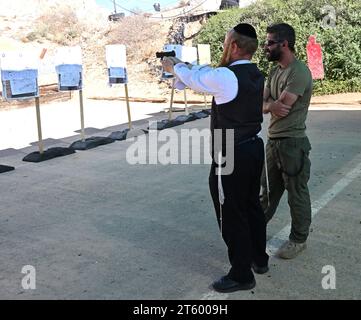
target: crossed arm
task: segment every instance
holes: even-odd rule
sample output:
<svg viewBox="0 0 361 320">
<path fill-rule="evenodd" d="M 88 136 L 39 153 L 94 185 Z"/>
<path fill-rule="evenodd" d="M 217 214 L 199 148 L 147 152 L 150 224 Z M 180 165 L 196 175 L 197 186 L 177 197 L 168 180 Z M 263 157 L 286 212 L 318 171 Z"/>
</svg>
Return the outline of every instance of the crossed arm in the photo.
<svg viewBox="0 0 361 320">
<path fill-rule="evenodd" d="M 269 88 L 266 87 L 264 90 L 263 105 L 263 112 L 264 114 L 271 113 L 276 116 L 279 117 L 286 117 L 290 111 L 293 105 L 296 101 L 298 97 L 297 95 L 286 91 L 283 91 L 280 96 L 277 100 L 273 100 L 271 96 Z"/>
</svg>

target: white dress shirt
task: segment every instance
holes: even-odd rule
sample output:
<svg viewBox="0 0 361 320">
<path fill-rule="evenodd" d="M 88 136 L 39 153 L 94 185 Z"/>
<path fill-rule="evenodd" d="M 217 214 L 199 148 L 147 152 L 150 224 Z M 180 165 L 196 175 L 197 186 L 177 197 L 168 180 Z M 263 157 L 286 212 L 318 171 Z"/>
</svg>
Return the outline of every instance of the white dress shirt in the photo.
<svg viewBox="0 0 361 320">
<path fill-rule="evenodd" d="M 199 92 L 213 95 L 217 104 L 223 104 L 232 101 L 238 95 L 238 80 L 235 74 L 230 69 L 223 67 L 213 68 L 207 65 L 203 66 L 193 66 L 191 71 L 185 63 L 179 63 L 174 66 L 174 71 L 176 76 L 175 87 L 180 90 L 182 90 L 188 87 L 193 90 Z M 230 66 L 242 64 L 247 64 L 252 63 L 248 60 L 237 60 L 230 65 Z"/>
</svg>

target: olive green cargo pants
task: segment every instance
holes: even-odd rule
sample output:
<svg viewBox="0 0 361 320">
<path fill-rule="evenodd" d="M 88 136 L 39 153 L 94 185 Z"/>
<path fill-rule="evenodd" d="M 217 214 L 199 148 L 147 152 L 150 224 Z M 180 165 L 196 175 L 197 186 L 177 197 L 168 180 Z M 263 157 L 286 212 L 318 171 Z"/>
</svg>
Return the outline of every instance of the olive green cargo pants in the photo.
<svg viewBox="0 0 361 320">
<path fill-rule="evenodd" d="M 262 187 L 261 204 L 264 211 L 267 223 L 269 222 L 275 213 L 281 198 L 286 189 L 288 193 L 288 202 L 290 209 L 292 222 L 289 240 L 299 243 L 305 242 L 308 236 L 311 222 L 311 204 L 309 192 L 307 184 L 310 177 L 310 171 L 311 163 L 309 159 L 309 153 L 311 149 L 310 143 L 307 137 L 302 138 L 291 138 L 269 139 L 267 143 L 266 150 L 268 171 L 269 187 L 270 192 L 268 196 L 265 169 L 264 167 L 261 180 Z"/>
</svg>

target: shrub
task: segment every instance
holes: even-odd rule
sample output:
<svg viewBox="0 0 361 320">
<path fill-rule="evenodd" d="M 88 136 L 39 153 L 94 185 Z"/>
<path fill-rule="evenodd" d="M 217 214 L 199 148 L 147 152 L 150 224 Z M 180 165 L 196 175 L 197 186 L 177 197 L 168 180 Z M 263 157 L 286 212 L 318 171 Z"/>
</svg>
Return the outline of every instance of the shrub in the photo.
<svg viewBox="0 0 361 320">
<path fill-rule="evenodd" d="M 361 80 L 358 78 L 352 78 L 354 79 L 344 80 L 318 80 L 314 81 L 314 85 L 313 94 L 316 95 L 321 95 L 332 94 L 352 92 L 361 92 Z"/>
<path fill-rule="evenodd" d="M 75 13 L 70 7 L 65 6 L 63 7 L 50 8 L 49 11 L 40 16 L 36 21 L 32 31 L 25 37 L 30 41 L 36 40 L 40 41 L 45 39 L 62 45 L 71 45 L 79 40 L 83 31 L 85 30 L 85 26 L 81 23 Z"/>
<path fill-rule="evenodd" d="M 108 40 L 108 44 L 124 44 L 127 48 L 127 57 L 135 63 L 138 62 L 145 61 L 153 56 L 157 50 L 161 50 L 163 46 L 164 36 L 161 25 L 149 19 L 137 15 L 123 18 L 123 19 L 115 24 L 109 32 L 107 36 Z"/>
</svg>

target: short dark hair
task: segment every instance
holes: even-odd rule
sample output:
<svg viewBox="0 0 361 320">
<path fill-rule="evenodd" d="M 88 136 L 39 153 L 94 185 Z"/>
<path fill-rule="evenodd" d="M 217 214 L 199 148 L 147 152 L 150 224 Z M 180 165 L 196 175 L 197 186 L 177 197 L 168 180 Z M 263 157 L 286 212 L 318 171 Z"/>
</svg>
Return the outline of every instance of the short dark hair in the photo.
<svg viewBox="0 0 361 320">
<path fill-rule="evenodd" d="M 279 23 L 277 24 L 273 24 L 267 27 L 267 28 L 266 32 L 272 34 L 276 36 L 277 40 L 287 40 L 289 49 L 293 52 L 295 52 L 295 42 L 296 38 L 295 31 L 293 27 L 286 23 Z"/>
<path fill-rule="evenodd" d="M 258 47 L 258 40 L 254 38 L 253 38 L 243 35 L 240 34 L 235 31 L 231 34 L 232 38 L 236 43 L 238 47 L 244 50 L 246 54 L 254 55 Z"/>
</svg>

